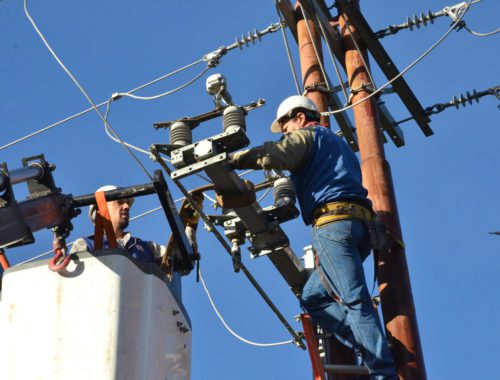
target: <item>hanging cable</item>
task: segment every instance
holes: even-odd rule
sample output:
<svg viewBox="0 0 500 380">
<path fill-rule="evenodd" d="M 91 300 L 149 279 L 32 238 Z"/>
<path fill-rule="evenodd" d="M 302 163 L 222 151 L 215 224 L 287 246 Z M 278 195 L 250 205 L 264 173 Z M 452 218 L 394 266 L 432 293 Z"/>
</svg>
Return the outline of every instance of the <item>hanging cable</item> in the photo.
<svg viewBox="0 0 500 380">
<path fill-rule="evenodd" d="M 201 77 L 209 70 L 212 68 L 208 66 L 207 67 L 203 69 L 200 73 L 190 80 L 182 85 L 172 90 L 163 93 L 158 95 L 152 96 L 147 97 L 134 95 L 130 93 L 121 93 L 113 94 L 113 96 L 120 97 L 129 97 L 138 100 L 155 100 L 172 94 L 181 90 L 185 88 L 193 83 Z"/>
<path fill-rule="evenodd" d="M 338 110 L 330 111 L 320 113 L 324 116 L 327 116 L 346 111 L 368 100 L 372 97 L 383 91 L 383 90 L 405 74 L 418 63 L 447 38 L 456 27 L 457 27 L 469 8 L 470 4 L 472 0 L 469 1 L 465 10 L 451 26 L 447 32 L 435 43 L 413 62 L 397 75 L 389 81 L 370 94 L 364 98 L 348 106 Z"/>
<path fill-rule="evenodd" d="M 269 33 L 273 33 L 280 29 L 280 23 L 272 23 L 266 29 L 259 31 L 255 30 L 252 35 L 249 31 L 248 36 L 242 36 L 241 39 L 236 38 L 236 42 L 226 47 L 224 46 L 210 53 L 203 56 L 202 58 L 187 65 L 155 79 L 126 92 L 128 94 L 132 94 L 182 71 L 201 63 L 206 62 L 209 68 L 213 68 L 218 65 L 222 56 L 228 52 L 236 48 L 242 49 L 243 45 L 249 46 L 249 41 L 254 45 L 256 40 L 260 41 L 261 37 Z M 109 101 L 107 100 L 98 104 L 50 125 L 29 134 L 4 145 L 0 147 L 0 151 L 47 131 L 68 121 L 72 120 L 89 112 L 105 105 Z M 26 9 L 26 3 L 25 5 L 25 11 L 30 21 L 32 21 Z"/>
<path fill-rule="evenodd" d="M 111 98 L 107 101 L 104 117 L 105 120 L 104 127 L 106 133 L 109 138 L 118 143 L 121 143 L 119 139 L 112 135 L 112 133 L 114 134 L 113 130 L 108 129 L 108 118 L 110 110 L 110 105 L 113 99 Z M 124 144 L 128 147 L 144 154 L 150 155 L 149 151 L 147 151 L 131 144 L 122 140 L 123 144 Z"/>
<path fill-rule="evenodd" d="M 138 164 L 143 171 L 152 182 L 154 180 L 145 167 L 129 148 L 125 145 L 123 141 L 117 133 L 109 124 L 104 117 L 87 93 L 76 79 L 59 58 L 45 38 L 30 15 L 27 8 L 27 1 L 29 0 L 24 0 L 24 10 L 27 17 L 31 23 L 37 33 L 47 48 L 62 68 L 72 80 L 99 116 L 120 141 L 120 142 L 124 148 Z"/>
<path fill-rule="evenodd" d="M 280 12 L 278 8 L 277 1 L 275 0 L 275 5 L 276 9 L 280 22 L 281 27 L 281 31 L 285 46 L 285 48 L 292 73 L 298 96 L 299 95 L 301 94 L 300 86 L 299 84 L 297 75 L 291 54 L 290 49 L 284 28 L 285 22 L 282 18 Z"/>
<path fill-rule="evenodd" d="M 130 218 L 130 221 L 134 221 L 150 214 L 157 211 L 162 210 L 162 206 L 159 206 Z M 194 189 L 199 191 L 203 190 L 203 195 L 212 202 L 217 203 L 217 201 L 206 194 L 206 191 L 214 187 L 211 181 L 209 185 L 205 185 L 200 188 Z M 24 264 L 30 262 L 34 261 L 44 256 L 46 256 L 54 252 L 54 250 L 50 250 L 39 255 L 17 264 L 15 266 Z M 263 188 L 268 185 L 265 181 L 263 183 L 256 185 L 256 190 Z M 178 203 L 185 200 L 185 196 L 174 200 L 174 203 Z M 255 171 L 255 169 L 252 169 L 240 174 L 242 176 L 251 172 Z M 76 240 L 67 244 L 68 247 L 73 244 Z M 205 180 L 209 181 L 208 179 Z"/>
<path fill-rule="evenodd" d="M 89 107 L 83 111 L 68 117 L 55 123 L 36 131 L 18 139 L 4 145 L 0 147 L 0 150 L 3 150 L 18 143 L 33 137 L 37 135 L 47 131 L 51 129 L 68 121 L 72 120 L 89 112 L 95 108 Z M 107 103 L 107 101 L 97 104 L 97 107 L 101 107 Z"/>
<path fill-rule="evenodd" d="M 187 69 L 200 63 L 204 62 L 204 58 L 202 58 L 189 64 L 185 66 L 175 70 L 169 73 L 159 77 L 151 81 L 137 87 L 131 90 L 127 91 L 128 94 L 132 94 L 147 87 L 157 83 L 169 77 Z"/>
<path fill-rule="evenodd" d="M 244 172 L 239 174 L 240 177 L 242 177 L 250 173 L 255 171 L 255 169 L 251 169 L 249 170 L 248 170 Z"/>
<path fill-rule="evenodd" d="M 245 343 L 255 346 L 260 347 L 269 347 L 285 345 L 290 344 L 296 341 L 293 339 L 287 341 L 271 343 L 259 343 L 248 340 L 242 337 L 232 330 L 226 322 L 219 311 L 214 302 L 210 292 L 207 287 L 200 269 L 200 278 L 202 285 L 210 303 L 216 314 L 227 330 L 234 336 L 238 339 Z M 13 266 L 14 267 L 22 265 L 36 260 L 42 257 L 52 254 L 55 250 L 50 250 L 39 255 L 24 261 Z M 162 209 L 162 207 L 157 207 L 136 216 L 129 220 L 132 221 Z M 74 244 L 77 240 L 67 243 L 67 248 Z M 174 202 L 186 199 L 182 198 Z"/>
<path fill-rule="evenodd" d="M 282 314 L 243 263 L 239 264 L 241 270 L 262 298 L 287 330 L 294 338 L 294 342 L 301 348 L 305 349 L 305 346 L 301 340 L 301 338 L 297 333 L 290 325 Z M 220 243 L 226 252 L 231 256 L 231 247 L 224 238 L 210 219 L 198 205 L 193 198 L 179 180 L 173 179 L 174 182 L 196 211 L 200 216 L 207 226 L 209 231 L 213 233 L 215 237 Z M 158 162 L 170 177 L 172 172 L 171 170 L 158 152 L 152 150 L 152 153 L 156 158 Z"/>
<path fill-rule="evenodd" d="M 36 260 L 40 258 L 48 255 L 54 252 L 54 250 L 50 250 L 50 251 L 45 252 L 29 259 L 19 263 L 13 266 L 17 266 L 25 264 Z M 133 221 L 137 219 L 141 218 L 152 213 L 164 209 L 160 206 L 147 211 L 143 213 L 137 215 L 129 219 L 131 220 L 128 221 Z M 184 200 L 185 198 L 183 197 L 181 198 L 176 200 L 173 202 L 177 203 Z M 75 240 L 67 244 L 68 247 L 75 243 L 77 241 Z"/>
<path fill-rule="evenodd" d="M 260 202 L 268 195 L 272 188 L 268 188 L 264 193 L 257 201 L 258 202 Z"/>
<path fill-rule="evenodd" d="M 250 345 L 261 347 L 269 347 L 285 345 L 293 343 L 294 339 L 286 341 L 273 343 L 257 343 L 246 339 L 237 334 L 234 330 L 231 329 L 222 316 L 220 312 L 216 306 L 214 302 L 210 292 L 207 287 L 202 274 L 201 269 L 199 274 L 202 285 L 210 303 L 212 307 L 219 319 L 227 330 L 235 337 L 241 341 Z"/>
<path fill-rule="evenodd" d="M 50 125 L 7 144 L 0 146 L 0 150 L 6 149 L 11 146 L 28 139 L 69 121 L 88 113 L 94 109 L 93 107 L 89 107 L 89 108 Z M 160 81 L 189 68 L 197 64 L 204 62 L 204 59 L 200 59 L 196 61 L 176 70 L 169 73 L 161 76 L 153 80 L 128 91 L 127 92 L 128 94 L 132 94 L 142 89 L 157 83 Z M 107 100 L 95 105 L 99 108 L 107 104 L 109 100 Z"/>
<path fill-rule="evenodd" d="M 148 157 L 151 155 L 150 152 L 138 147 L 123 140 L 122 140 L 124 144 L 128 147 L 137 151 L 144 154 L 148 155 Z M 106 123 L 105 122 L 104 127 L 105 131 L 108 137 L 112 140 L 118 143 L 122 143 L 116 137 L 112 135 L 114 132 L 109 130 Z M 106 121 L 107 122 L 110 110 L 110 104 L 114 99 L 113 97 L 108 100 L 108 101 L 106 105 L 106 109 L 104 117 Z M 208 183 L 212 183 L 211 180 L 202 175 L 198 173 L 194 174 L 200 178 L 208 182 Z M 169 160 L 166 161 L 170 162 Z"/>
<path fill-rule="evenodd" d="M 347 93 L 345 85 L 340 73 L 340 71 L 338 67 L 337 62 L 333 54 L 330 44 L 326 43 L 328 50 L 328 51 L 332 61 L 336 74 L 340 84 L 341 88 L 346 100 L 346 104 L 348 103 L 349 97 Z M 318 16 L 316 14 L 316 18 L 320 27 L 320 30 L 323 37 L 326 42 L 327 38 L 326 33 L 322 24 Z"/>
<path fill-rule="evenodd" d="M 492 36 L 498 33 L 500 33 L 500 28 L 488 33 L 482 33 L 476 32 L 470 29 L 469 27 L 465 26 L 464 25 L 464 29 L 475 36 L 480 37 L 487 37 Z"/>
</svg>

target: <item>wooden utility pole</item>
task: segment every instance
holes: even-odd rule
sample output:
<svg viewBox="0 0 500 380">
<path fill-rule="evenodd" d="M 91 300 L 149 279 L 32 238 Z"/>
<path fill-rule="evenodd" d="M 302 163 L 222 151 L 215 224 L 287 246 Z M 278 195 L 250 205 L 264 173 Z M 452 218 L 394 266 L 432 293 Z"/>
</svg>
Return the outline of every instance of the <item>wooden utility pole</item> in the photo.
<svg viewBox="0 0 500 380">
<path fill-rule="evenodd" d="M 374 97 L 353 108 L 361 159 L 363 183 L 367 189 L 375 211 L 379 219 L 385 223 L 390 234 L 390 248 L 378 254 L 378 281 L 384 319 L 389 340 L 400 378 L 406 380 L 426 380 L 426 374 L 407 264 L 390 168 L 385 155 Z M 355 28 L 348 21 L 347 15 L 341 14 L 339 18 L 345 56 L 347 73 L 352 94 L 352 104 L 370 95 L 371 91 L 369 86 L 373 86 L 361 56 L 352 40 L 350 33 L 354 36 L 366 63 L 368 58 L 361 39 L 357 38 Z M 358 0 L 351 0 L 358 6 Z"/>
<path fill-rule="evenodd" d="M 321 112 L 328 111 L 328 104 L 327 99 L 324 93 L 315 89 L 315 87 L 321 85 L 324 89 L 325 85 L 325 79 L 321 71 L 319 58 L 322 60 L 321 39 L 313 21 L 309 19 L 307 21 L 302 18 L 302 11 L 298 1 L 295 8 L 298 21 L 297 24 L 297 35 L 300 58 L 301 71 L 302 75 L 302 82 L 304 90 L 307 90 L 307 97 L 313 101 Z M 329 118 L 322 116 L 321 123 L 329 128 Z M 316 56 L 315 46 L 319 52 Z M 311 38 L 312 34 L 313 40 Z"/>
<path fill-rule="evenodd" d="M 308 90 L 306 96 L 312 100 L 321 112 L 328 111 L 328 103 L 326 94 L 320 91 L 314 89 L 315 85 L 321 85 L 324 89 L 325 85 L 325 79 L 321 71 L 319 58 L 321 60 L 321 39 L 313 20 L 303 20 L 299 2 L 298 1 L 295 8 L 298 21 L 297 24 L 297 36 L 299 49 L 303 88 Z M 341 343 L 335 338 L 331 337 L 325 341 L 328 364 L 355 364 L 356 358 L 354 350 L 350 349 Z M 328 374 L 329 379 L 334 380 L 350 380 L 353 376 L 338 374 L 334 375 Z M 321 124 L 329 127 L 329 121 L 328 117 L 322 117 Z M 313 36 L 315 45 L 318 51 L 319 59 L 315 51 L 311 35 Z M 309 31 L 306 23 L 308 21 Z"/>
</svg>

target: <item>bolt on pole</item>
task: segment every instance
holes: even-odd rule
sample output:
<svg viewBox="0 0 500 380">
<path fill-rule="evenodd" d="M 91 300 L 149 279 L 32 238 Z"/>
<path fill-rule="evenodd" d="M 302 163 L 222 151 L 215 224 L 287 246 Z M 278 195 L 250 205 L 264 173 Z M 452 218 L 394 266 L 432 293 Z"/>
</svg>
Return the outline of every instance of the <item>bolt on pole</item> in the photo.
<svg viewBox="0 0 500 380">
<path fill-rule="evenodd" d="M 379 219 L 386 224 L 391 236 L 390 249 L 379 252 L 378 263 L 378 281 L 384 319 L 389 342 L 391 346 L 400 379 L 409 380 L 426 380 L 426 375 L 410 281 L 398 212 L 389 163 L 386 161 L 375 102 L 374 97 L 353 108 L 360 151 L 363 183 L 367 189 L 375 211 Z M 347 15 L 342 14 L 339 18 L 348 76 L 351 89 L 360 89 L 353 94 L 352 102 L 354 103 L 368 96 L 368 88 L 362 85 L 372 84 L 362 58 L 351 38 L 350 31 L 354 36 L 366 63 L 368 57 L 366 51 L 352 24 L 346 25 Z M 358 7 L 358 0 L 353 0 Z"/>
</svg>

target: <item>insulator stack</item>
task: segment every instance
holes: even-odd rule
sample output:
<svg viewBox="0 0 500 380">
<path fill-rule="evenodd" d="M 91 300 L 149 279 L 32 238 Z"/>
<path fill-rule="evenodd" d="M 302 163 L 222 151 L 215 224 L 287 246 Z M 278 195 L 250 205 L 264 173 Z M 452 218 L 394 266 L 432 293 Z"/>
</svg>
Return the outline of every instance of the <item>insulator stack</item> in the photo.
<svg viewBox="0 0 500 380">
<path fill-rule="evenodd" d="M 261 41 L 261 35 L 263 34 L 256 29 L 254 29 L 253 33 L 249 31 L 248 36 L 242 35 L 241 34 L 241 39 L 237 37 L 236 36 L 235 42 L 240 49 L 242 49 L 244 44 L 247 48 L 248 47 L 250 42 L 254 45 L 256 40 Z"/>
<path fill-rule="evenodd" d="M 471 105 L 472 105 L 474 100 L 478 103 L 479 103 L 479 93 L 475 90 L 474 89 L 471 95 L 471 93 L 467 91 L 465 97 L 462 93 L 458 98 L 455 95 L 452 100 L 448 103 L 458 109 L 460 105 L 460 104 L 464 107 L 466 106 L 465 102 L 467 102 Z"/>
<path fill-rule="evenodd" d="M 172 124 L 170 128 L 170 144 L 175 145 L 186 146 L 192 144 L 192 132 L 190 126 L 184 122 L 179 121 Z"/>
<path fill-rule="evenodd" d="M 419 29 L 421 25 L 426 26 L 429 22 L 433 25 L 435 16 L 429 9 L 426 13 L 424 12 L 421 13 L 420 16 L 416 15 L 413 16 L 413 18 L 408 17 L 405 24 L 404 25 L 412 31 L 415 26 L 418 30 Z"/>
<path fill-rule="evenodd" d="M 274 195 L 274 205 L 278 207 L 282 205 L 287 204 L 291 201 L 294 203 L 296 202 L 296 194 L 292 183 L 290 179 L 286 178 L 280 178 L 274 182 L 273 197 Z"/>
<path fill-rule="evenodd" d="M 475 90 L 472 91 L 472 95 L 468 90 L 465 95 L 460 93 L 459 97 L 454 96 L 450 102 L 446 103 L 438 103 L 426 108 L 425 111 L 426 115 L 436 114 L 441 112 L 451 107 L 458 109 L 461 104 L 464 108 L 467 104 L 472 105 L 475 100 L 477 104 L 481 98 L 488 95 L 495 95 L 500 101 L 500 86 L 492 87 L 484 91 L 479 92 Z"/>
<path fill-rule="evenodd" d="M 229 106 L 224 110 L 223 117 L 223 128 L 225 132 L 229 127 L 236 126 L 241 128 L 246 132 L 246 123 L 244 111 L 240 107 L 234 106 Z"/>
</svg>

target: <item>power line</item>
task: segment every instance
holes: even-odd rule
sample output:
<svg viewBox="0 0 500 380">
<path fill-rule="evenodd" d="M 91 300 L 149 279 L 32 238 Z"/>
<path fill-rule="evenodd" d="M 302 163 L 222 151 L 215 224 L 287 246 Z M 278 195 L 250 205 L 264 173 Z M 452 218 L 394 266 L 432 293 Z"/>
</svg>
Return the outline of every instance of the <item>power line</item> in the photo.
<svg viewBox="0 0 500 380">
<path fill-rule="evenodd" d="M 327 48 L 331 59 L 338 79 L 340 84 L 340 88 L 341 88 L 344 95 L 347 103 L 349 99 L 349 97 L 347 94 L 346 88 L 344 84 L 344 80 L 342 79 L 338 65 L 336 60 L 333 54 L 332 49 L 329 43 L 327 43 Z M 316 18 L 322 35 L 324 40 L 327 41 L 327 36 L 323 26 L 323 24 L 320 20 L 318 16 L 318 14 L 316 14 Z"/>
<path fill-rule="evenodd" d="M 160 94 L 159 95 L 151 96 L 147 97 L 134 95 L 130 93 L 118 93 L 113 95 L 113 97 L 123 97 L 123 96 L 132 98 L 138 100 L 155 100 L 172 94 L 181 90 L 185 88 L 193 83 L 206 73 L 211 67 L 207 66 L 207 67 L 203 69 L 200 73 L 190 80 L 189 81 L 174 89 Z"/>
<path fill-rule="evenodd" d="M 286 341 L 281 342 L 269 343 L 259 343 L 248 340 L 242 337 L 235 332 L 226 322 L 219 311 L 214 302 L 210 292 L 207 287 L 200 269 L 200 279 L 204 290 L 212 307 L 219 319 L 227 330 L 235 337 L 241 341 L 248 344 L 253 346 L 264 347 L 269 347 L 285 345 L 293 343 L 295 341 L 294 339 Z"/>
<path fill-rule="evenodd" d="M 125 144 L 118 134 L 109 124 L 88 94 L 87 93 L 78 81 L 67 68 L 59 58 L 37 26 L 33 19 L 30 15 L 27 8 L 27 1 L 29 0 L 24 0 L 24 10 L 27 17 L 31 23 L 37 33 L 42 40 L 45 45 L 52 55 L 56 60 L 61 67 L 72 80 L 99 116 L 107 126 L 115 135 L 120 141 L 120 142 L 124 148 L 138 164 L 143 171 L 152 182 L 154 180 L 145 167 L 129 148 Z"/>
<path fill-rule="evenodd" d="M 418 29 L 422 26 L 426 27 L 429 24 L 434 24 L 434 20 L 440 17 L 447 16 L 451 18 L 455 22 L 464 8 L 480 2 L 482 0 L 474 0 L 468 4 L 463 2 L 451 6 L 447 6 L 437 12 L 432 12 L 429 10 L 425 12 L 422 12 L 418 15 L 414 15 L 411 17 L 407 17 L 405 22 L 403 24 L 395 25 L 391 25 L 384 29 L 378 31 L 374 33 L 374 38 L 383 38 L 390 35 L 394 35 L 401 30 L 408 29 L 414 32 L 414 28 Z M 465 25 L 463 21 L 461 27 Z"/>
<path fill-rule="evenodd" d="M 326 86 L 329 92 L 331 92 L 331 89 L 327 79 L 327 77 L 322 60 L 319 54 L 318 48 L 317 48 L 315 39 L 312 33 L 309 23 L 307 15 L 303 7 L 301 5 L 300 9 L 303 16 L 306 28 L 310 37 L 312 46 L 314 51 L 323 77 L 325 81 Z"/>
<path fill-rule="evenodd" d="M 200 278 L 203 288 L 212 307 L 218 317 L 227 330 L 234 336 L 238 339 L 247 344 L 259 347 L 272 347 L 290 344 L 296 340 L 293 339 L 286 341 L 270 343 L 258 343 L 244 338 L 239 335 L 229 326 L 216 306 L 214 302 L 211 294 L 205 282 L 202 274 L 200 269 Z M 54 250 L 50 250 L 34 257 L 17 264 L 12 267 L 14 267 L 22 265 L 36 260 L 40 258 L 48 255 L 54 252 Z M 161 205 L 160 207 L 155 208 L 138 215 L 130 219 L 130 221 L 135 220 L 162 209 Z M 77 241 L 75 240 L 67 244 L 68 247 L 74 244 Z M 186 198 L 181 198 L 173 202 L 178 202 Z"/>
<path fill-rule="evenodd" d="M 470 29 L 469 27 L 465 26 L 464 25 L 464 29 L 475 36 L 480 37 L 487 37 L 492 36 L 498 33 L 500 33 L 500 28 L 488 33 L 482 33 L 476 32 Z"/>
<path fill-rule="evenodd" d="M 320 113 L 324 116 L 327 116 L 346 111 L 364 102 L 383 91 L 387 87 L 405 74 L 418 63 L 447 38 L 451 33 L 460 23 L 468 10 L 472 0 L 469 0 L 465 9 L 463 12 L 451 26 L 447 32 L 418 58 L 392 79 L 364 98 L 348 106 L 341 109 L 325 112 Z"/>
<path fill-rule="evenodd" d="M 193 62 L 185 66 L 168 73 L 126 92 L 126 94 L 132 94 L 182 71 L 206 61 L 209 68 L 215 68 L 220 62 L 221 57 L 237 47 L 242 50 L 243 46 L 249 46 L 249 43 L 255 44 L 255 41 L 260 41 L 261 37 L 269 33 L 273 33 L 280 29 L 280 23 L 271 23 L 268 27 L 260 31 L 254 30 L 253 34 L 248 31 L 248 36 L 241 36 L 241 39 L 237 38 L 234 43 L 228 46 L 222 46 L 218 49 L 210 53 L 206 54 L 200 59 Z M 107 100 L 66 118 L 41 129 L 24 136 L 0 147 L 0 151 L 17 144 L 30 138 L 34 137 L 66 122 L 72 120 L 89 112 L 105 105 L 109 101 Z M 29 19 L 31 20 L 27 12 L 25 6 L 25 10 Z"/>
<path fill-rule="evenodd" d="M 275 5 L 278 16 L 280 21 L 281 27 L 281 31 L 289 63 L 297 92 L 298 95 L 302 94 L 301 93 L 300 87 L 296 71 L 291 54 L 290 49 L 284 28 L 286 22 L 282 19 L 280 11 L 279 12 L 277 1 L 275 0 Z"/>
</svg>

